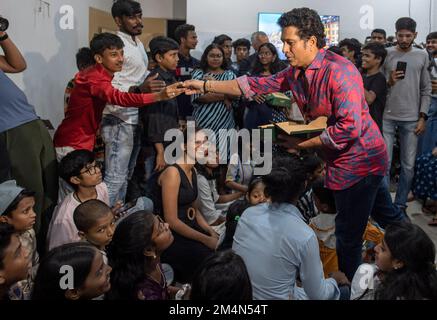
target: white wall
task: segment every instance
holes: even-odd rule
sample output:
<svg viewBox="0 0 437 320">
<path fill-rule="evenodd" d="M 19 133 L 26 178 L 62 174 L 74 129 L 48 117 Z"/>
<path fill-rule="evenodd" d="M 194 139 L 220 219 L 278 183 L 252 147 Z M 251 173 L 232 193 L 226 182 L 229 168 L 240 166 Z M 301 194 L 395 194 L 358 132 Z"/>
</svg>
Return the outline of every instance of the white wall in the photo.
<svg viewBox="0 0 437 320">
<path fill-rule="evenodd" d="M 290 1 L 278 0 L 187 0 L 187 22 L 196 26 L 196 30 L 199 37 L 199 45 L 194 55 L 198 57 L 203 49 L 210 43 L 214 36 L 224 32 L 234 39 L 241 37 L 249 37 L 251 33 L 257 30 L 259 12 L 265 12 L 282 13 L 298 7 L 309 7 L 317 10 L 320 15 L 340 15 L 340 39 L 354 37 L 363 42 L 366 36 L 370 35 L 371 30 L 363 30 L 360 26 L 360 20 L 362 16 L 359 9 L 364 5 L 371 5 L 374 9 L 374 28 L 385 28 L 389 36 L 394 34 L 394 25 L 397 18 L 409 15 L 409 0 L 330 0 L 294 0 Z M 433 25 L 433 30 L 437 30 L 437 0 L 411 0 L 411 17 L 418 22 L 418 41 L 423 41 L 429 32 L 429 23 L 430 3 L 433 2 L 431 27 Z"/>
<path fill-rule="evenodd" d="M 76 74 L 75 54 L 80 47 L 89 45 L 88 33 L 89 29 L 89 6 L 110 12 L 113 0 L 44 0 L 50 4 L 50 17 L 46 7 L 40 14 L 38 10 L 40 0 L 1 0 L 0 14 L 8 19 L 10 23 L 8 33 L 19 48 L 26 59 L 28 67 L 23 73 L 16 75 L 9 75 L 13 80 L 26 94 L 30 103 L 35 106 L 37 114 L 44 119 L 50 119 L 56 129 L 63 117 L 63 97 L 66 84 Z M 143 9 L 144 17 L 165 18 L 173 19 L 174 9 L 172 0 L 140 0 Z M 74 30 L 61 30 L 59 23 L 60 17 L 59 10 L 62 5 L 71 5 L 74 10 Z"/>
</svg>

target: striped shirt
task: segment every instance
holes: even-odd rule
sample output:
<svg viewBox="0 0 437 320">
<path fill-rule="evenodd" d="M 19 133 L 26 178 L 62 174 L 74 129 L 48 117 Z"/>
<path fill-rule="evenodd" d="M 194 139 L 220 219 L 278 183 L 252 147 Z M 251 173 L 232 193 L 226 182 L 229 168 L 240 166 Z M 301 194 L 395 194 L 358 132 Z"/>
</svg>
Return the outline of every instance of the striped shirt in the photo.
<svg viewBox="0 0 437 320">
<path fill-rule="evenodd" d="M 192 96 L 193 112 L 193 116 L 196 122 L 196 125 L 204 129 L 211 129 L 216 135 L 216 139 L 217 149 L 220 145 L 224 146 L 228 134 L 220 133 L 219 129 L 233 129 L 236 127 L 232 109 L 228 110 L 223 100 L 209 103 L 201 103 L 196 100 L 202 96 L 198 94 Z M 217 81 L 236 80 L 236 76 L 231 70 L 227 70 L 220 74 L 204 73 L 202 70 L 198 69 L 192 73 L 192 79 L 199 80 L 205 80 L 205 78 L 210 77 Z M 220 153 L 221 159 L 229 154 L 224 154 Z"/>
</svg>

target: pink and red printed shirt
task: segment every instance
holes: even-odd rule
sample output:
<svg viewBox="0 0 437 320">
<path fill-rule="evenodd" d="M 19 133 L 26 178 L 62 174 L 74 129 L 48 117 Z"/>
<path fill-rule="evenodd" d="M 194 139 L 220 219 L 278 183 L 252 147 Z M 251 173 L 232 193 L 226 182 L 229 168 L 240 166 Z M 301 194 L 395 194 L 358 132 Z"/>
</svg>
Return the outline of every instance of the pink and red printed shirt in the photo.
<svg viewBox="0 0 437 320">
<path fill-rule="evenodd" d="M 321 116 L 328 116 L 328 124 L 326 130 L 320 135 L 327 164 L 326 186 L 333 190 L 343 190 L 352 186 L 368 175 L 377 175 L 384 176 L 388 168 L 388 157 L 384 140 L 376 124 L 370 116 L 369 109 L 365 99 L 362 77 L 354 65 L 344 58 L 332 52 L 321 49 L 311 64 L 306 70 L 290 67 L 270 77 L 250 77 L 244 76 L 237 79 L 243 93 L 248 99 L 254 95 L 278 92 L 292 91 L 295 100 L 306 120 L 313 120 Z"/>
</svg>

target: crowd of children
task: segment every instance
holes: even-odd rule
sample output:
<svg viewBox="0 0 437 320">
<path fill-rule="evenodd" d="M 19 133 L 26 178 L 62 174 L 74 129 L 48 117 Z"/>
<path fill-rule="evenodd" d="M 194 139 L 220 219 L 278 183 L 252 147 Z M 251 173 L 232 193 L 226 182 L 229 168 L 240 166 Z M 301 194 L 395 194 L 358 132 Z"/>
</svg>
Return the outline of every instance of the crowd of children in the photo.
<svg viewBox="0 0 437 320">
<path fill-rule="evenodd" d="M 259 32 L 253 35 L 252 44 L 256 50 L 255 56 L 249 56 L 250 42 L 244 38 L 234 41 L 227 35 L 218 35 L 205 50 L 200 61 L 191 57 L 190 52 L 198 44 L 194 26 L 183 24 L 176 31 L 176 40 L 162 36 L 154 37 L 149 44 L 149 58 L 137 36 L 142 32 L 141 5 L 133 0 L 118 0 L 113 3 L 112 13 L 119 30 L 117 34 L 103 33 L 94 36 L 89 47 L 80 49 L 77 55 L 78 72 L 67 88 L 65 100 L 65 118 L 57 129 L 51 144 L 39 147 L 49 154 L 47 161 L 40 161 L 38 173 L 43 185 L 29 191 L 23 162 L 19 160 L 0 182 L 0 300 L 166 300 L 171 299 L 216 300 L 289 299 L 437 299 L 437 273 L 435 265 L 435 246 L 423 230 L 410 222 L 386 223 L 390 220 L 369 207 L 370 216 L 362 221 L 363 236 L 360 261 L 364 261 L 355 272 L 356 258 L 340 256 L 338 247 L 348 241 L 338 228 L 339 204 L 346 196 L 335 188 L 341 179 L 330 167 L 331 187 L 327 186 L 326 160 L 321 147 L 297 151 L 275 146 L 271 173 L 260 176 L 255 173 L 257 164 L 251 156 L 256 145 L 239 143 L 238 152 L 233 154 L 220 147 L 231 136 L 222 129 L 254 129 L 271 122 L 285 121 L 290 116 L 286 110 L 269 105 L 261 93 L 251 98 L 229 94 L 214 93 L 206 84 L 233 80 L 242 75 L 257 76 L 256 81 L 268 81 L 287 67 L 265 35 Z M 363 56 L 344 50 L 359 68 L 365 68 L 363 98 L 370 107 L 370 114 L 381 132 L 386 92 L 384 75 L 379 71 L 387 55 L 384 46 L 371 42 L 362 48 Z M 426 180 L 428 175 L 435 176 L 437 162 L 435 149 L 419 158 L 413 192 L 419 197 L 437 199 L 435 181 Z M 105 144 L 104 162 L 95 157 L 96 140 L 100 133 Z M 203 90 L 196 90 L 182 82 L 191 78 L 201 80 Z M 340 153 L 347 141 L 334 142 L 328 133 L 329 144 Z M 58 165 L 46 178 L 39 171 L 53 165 L 56 157 Z M 363 112 L 368 130 L 375 129 L 366 107 Z M 59 178 L 58 202 L 53 201 L 56 192 L 49 185 Z M 348 271 L 341 270 L 340 259 L 353 260 Z M 193 136 L 185 126 L 193 117 L 196 124 Z M 333 60 L 354 68 L 352 64 L 337 56 L 328 56 Z M 22 101 L 28 108 L 30 122 L 35 121 L 31 105 Z M 361 285 L 363 273 L 371 280 L 365 288 Z M 165 135 L 171 130 L 180 135 L 172 140 Z M 216 134 L 216 141 L 209 141 L 207 130 Z M 131 191 L 133 180 L 138 181 L 137 194 Z M 157 65 L 149 72 L 148 58 Z M 31 162 L 38 162 L 41 155 L 34 153 Z M 169 146 L 177 144 L 174 153 L 166 152 Z M 238 62 L 231 62 L 233 46 Z M 355 44 L 347 40 L 342 47 Z M 218 164 L 224 158 L 228 164 Z"/>
</svg>

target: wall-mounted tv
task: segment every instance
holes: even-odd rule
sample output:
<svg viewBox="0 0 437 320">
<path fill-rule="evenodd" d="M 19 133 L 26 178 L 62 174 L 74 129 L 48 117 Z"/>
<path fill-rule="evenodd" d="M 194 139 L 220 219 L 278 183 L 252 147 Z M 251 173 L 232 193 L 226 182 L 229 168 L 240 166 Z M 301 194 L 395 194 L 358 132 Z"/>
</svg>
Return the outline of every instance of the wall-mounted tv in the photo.
<svg viewBox="0 0 437 320">
<path fill-rule="evenodd" d="M 262 31 L 266 32 L 268 36 L 271 43 L 274 44 L 278 51 L 279 55 L 281 59 L 286 59 L 282 52 L 281 29 L 277 23 L 277 22 L 281 15 L 281 13 L 258 13 L 258 31 Z M 321 15 L 321 20 L 325 27 L 326 42 L 327 46 L 338 45 L 339 41 L 339 25 L 340 17 L 335 15 Z"/>
</svg>

